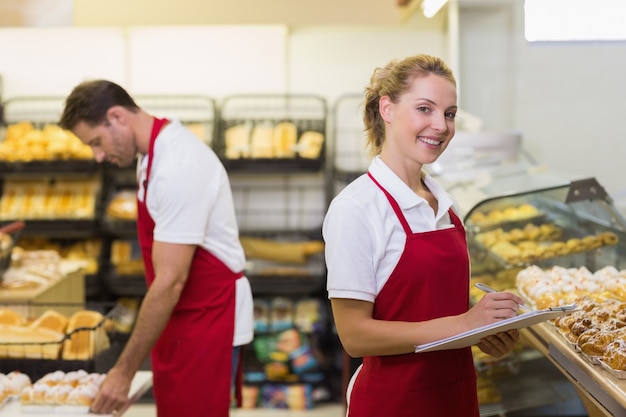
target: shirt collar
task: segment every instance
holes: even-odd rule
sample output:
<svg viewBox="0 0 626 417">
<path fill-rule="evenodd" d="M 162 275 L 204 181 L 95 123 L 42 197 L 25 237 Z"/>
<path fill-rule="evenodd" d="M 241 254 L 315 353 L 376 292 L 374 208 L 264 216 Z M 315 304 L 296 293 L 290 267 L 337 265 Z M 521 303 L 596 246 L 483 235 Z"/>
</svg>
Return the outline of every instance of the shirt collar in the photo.
<svg viewBox="0 0 626 417">
<path fill-rule="evenodd" d="M 426 200 L 419 196 L 409 188 L 409 186 L 396 175 L 382 160 L 379 156 L 375 156 L 371 162 L 369 167 L 369 171 L 385 190 L 390 193 L 397 202 L 401 209 L 406 210 L 424 204 L 428 204 Z M 453 206 L 453 201 L 446 191 L 429 175 L 424 172 L 424 182 L 438 202 L 438 208 L 437 219 L 446 212 Z"/>
</svg>

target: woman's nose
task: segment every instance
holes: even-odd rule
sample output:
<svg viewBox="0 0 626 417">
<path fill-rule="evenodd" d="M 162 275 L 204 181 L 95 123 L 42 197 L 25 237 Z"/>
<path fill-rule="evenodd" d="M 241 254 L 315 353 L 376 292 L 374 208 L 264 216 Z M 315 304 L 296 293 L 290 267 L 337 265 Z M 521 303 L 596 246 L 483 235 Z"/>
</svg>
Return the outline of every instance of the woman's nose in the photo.
<svg viewBox="0 0 626 417">
<path fill-rule="evenodd" d="M 444 114 L 440 115 L 434 115 L 431 121 L 431 124 L 432 128 L 440 132 L 444 132 L 447 131 L 448 127 L 446 118 Z"/>
</svg>

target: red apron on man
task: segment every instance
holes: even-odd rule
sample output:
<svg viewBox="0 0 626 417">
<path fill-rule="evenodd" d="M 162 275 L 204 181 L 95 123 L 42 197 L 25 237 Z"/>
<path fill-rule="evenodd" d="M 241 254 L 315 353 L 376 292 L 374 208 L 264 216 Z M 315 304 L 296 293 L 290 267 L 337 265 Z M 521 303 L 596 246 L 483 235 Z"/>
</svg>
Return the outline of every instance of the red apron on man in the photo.
<svg viewBox="0 0 626 417">
<path fill-rule="evenodd" d="M 378 417 L 382 416 L 405 417 L 479 417 L 476 387 L 476 375 L 470 347 L 461 349 L 402 355 L 364 357 L 362 366 L 354 382 L 349 400 L 349 417 Z M 379 320 L 419 322 L 463 313 L 469 308 L 469 261 L 464 228 L 458 218 L 450 208 L 449 215 L 455 227 L 422 233 L 413 233 L 399 206 L 393 197 L 369 174 L 371 178 L 385 194 L 404 229 L 407 236 L 405 248 L 393 272 L 375 300 L 373 317 Z"/>
<path fill-rule="evenodd" d="M 230 389 L 236 294 L 235 280 L 243 274 L 233 272 L 220 260 L 199 246 L 195 252 L 184 289 L 168 323 L 151 352 L 151 365 L 153 373 L 153 387 L 158 417 L 202 416 L 225 417 L 229 415 L 231 393 Z M 138 209 L 137 227 L 145 268 L 146 281 L 149 288 L 155 278 L 152 257 L 154 222 L 147 209 L 148 187 L 154 154 L 154 144 L 161 129 L 168 121 L 163 119 L 155 119 L 151 135 L 143 200 L 137 199 Z"/>
</svg>

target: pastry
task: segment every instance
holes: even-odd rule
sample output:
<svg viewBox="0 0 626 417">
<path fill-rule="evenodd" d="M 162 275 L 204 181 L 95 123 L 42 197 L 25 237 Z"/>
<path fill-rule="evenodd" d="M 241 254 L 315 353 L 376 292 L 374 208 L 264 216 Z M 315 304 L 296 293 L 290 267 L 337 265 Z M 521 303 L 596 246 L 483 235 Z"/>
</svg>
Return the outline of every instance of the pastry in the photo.
<svg viewBox="0 0 626 417">
<path fill-rule="evenodd" d="M 31 380 L 29 376 L 25 374 L 18 371 L 13 371 L 8 373 L 2 381 L 6 392 L 10 395 L 19 395 L 23 389 L 31 384 Z"/>
</svg>

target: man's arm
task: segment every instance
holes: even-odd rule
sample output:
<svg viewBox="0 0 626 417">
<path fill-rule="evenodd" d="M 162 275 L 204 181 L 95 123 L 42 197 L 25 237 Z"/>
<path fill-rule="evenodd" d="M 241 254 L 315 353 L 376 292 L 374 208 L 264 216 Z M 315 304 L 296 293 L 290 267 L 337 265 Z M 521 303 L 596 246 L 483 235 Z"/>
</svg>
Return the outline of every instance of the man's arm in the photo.
<svg viewBox="0 0 626 417">
<path fill-rule="evenodd" d="M 131 337 L 115 365 L 108 373 L 92 406 L 92 413 L 110 413 L 114 410 L 121 409 L 127 400 L 131 382 L 135 374 L 139 369 L 164 329 L 179 299 L 187 279 L 192 259 L 196 249 L 196 245 L 186 245 L 165 243 L 154 241 L 152 254 L 155 278 L 144 298 Z"/>
</svg>

